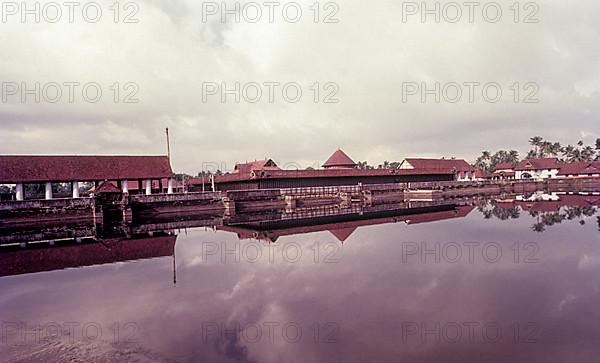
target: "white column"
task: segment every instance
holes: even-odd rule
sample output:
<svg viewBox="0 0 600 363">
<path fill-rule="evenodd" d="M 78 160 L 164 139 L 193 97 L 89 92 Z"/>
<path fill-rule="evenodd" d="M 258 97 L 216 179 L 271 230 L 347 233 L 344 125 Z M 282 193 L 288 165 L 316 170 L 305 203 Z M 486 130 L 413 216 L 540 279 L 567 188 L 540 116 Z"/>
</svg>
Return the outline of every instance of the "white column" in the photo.
<svg viewBox="0 0 600 363">
<path fill-rule="evenodd" d="M 52 184 L 51 182 L 47 182 L 45 185 L 45 199 L 48 200 L 52 199 Z"/>
<path fill-rule="evenodd" d="M 79 192 L 79 183 L 78 181 L 74 181 L 73 183 L 72 181 L 72 197 L 74 198 L 78 198 L 80 197 Z"/>
<path fill-rule="evenodd" d="M 152 191 L 152 181 L 151 179 L 147 179 L 146 181 L 145 192 L 146 195 L 151 195 Z"/>
<path fill-rule="evenodd" d="M 24 190 L 23 183 L 17 183 L 16 186 L 16 199 L 17 201 L 21 201 L 24 200 Z"/>
<path fill-rule="evenodd" d="M 168 181 L 168 187 L 167 194 L 173 194 L 173 188 L 174 180 L 173 178 L 169 178 Z"/>
<path fill-rule="evenodd" d="M 122 181 L 122 191 L 123 193 L 127 193 L 127 194 L 129 193 L 128 186 L 128 182 L 129 181 L 126 180 Z"/>
</svg>

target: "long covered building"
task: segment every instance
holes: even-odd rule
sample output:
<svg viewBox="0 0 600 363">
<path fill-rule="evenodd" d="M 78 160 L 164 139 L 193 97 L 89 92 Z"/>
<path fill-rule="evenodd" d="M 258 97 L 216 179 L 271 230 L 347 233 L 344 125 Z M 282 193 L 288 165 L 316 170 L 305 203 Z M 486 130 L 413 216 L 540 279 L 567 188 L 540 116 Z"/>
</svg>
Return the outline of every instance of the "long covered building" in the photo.
<svg viewBox="0 0 600 363">
<path fill-rule="evenodd" d="M 15 200 L 23 200 L 28 198 L 26 184 L 43 185 L 45 199 L 53 199 L 56 184 L 69 184 L 70 196 L 77 199 L 80 195 L 80 183 L 91 183 L 96 186 L 105 181 L 111 182 L 125 193 L 130 193 L 130 188 L 146 194 L 152 194 L 156 184 L 159 192 L 163 192 L 166 183 L 167 193 L 173 193 L 174 184 L 173 173 L 167 156 L 86 156 L 70 155 L 52 156 L 30 155 L 0 155 L 0 184 L 15 184 Z"/>
<path fill-rule="evenodd" d="M 455 171 L 450 168 L 414 169 L 359 169 L 354 161 L 339 148 L 328 159 L 323 165 L 323 169 L 287 170 L 281 169 L 270 159 L 241 164 L 237 164 L 233 172 L 225 175 L 215 176 L 214 181 L 214 189 L 219 190 L 243 190 L 281 188 L 310 187 L 335 186 L 365 184 L 377 184 L 436 181 L 451 181 L 455 179 Z M 203 185 L 205 190 L 212 188 L 211 182 L 205 179 L 196 178 L 188 181 L 188 188 L 193 191 L 200 191 Z"/>
</svg>

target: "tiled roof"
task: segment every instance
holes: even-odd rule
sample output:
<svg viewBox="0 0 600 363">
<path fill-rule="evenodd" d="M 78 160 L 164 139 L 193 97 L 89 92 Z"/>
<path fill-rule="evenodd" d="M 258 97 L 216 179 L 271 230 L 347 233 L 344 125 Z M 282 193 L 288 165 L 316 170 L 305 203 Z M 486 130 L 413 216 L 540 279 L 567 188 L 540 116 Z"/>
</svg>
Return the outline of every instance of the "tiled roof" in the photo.
<svg viewBox="0 0 600 363">
<path fill-rule="evenodd" d="M 264 160 L 260 160 L 251 162 L 243 163 L 239 163 L 235 165 L 234 169 L 234 173 L 249 173 L 255 170 L 280 170 L 280 168 L 276 165 L 274 161 L 270 159 L 266 159 Z"/>
<path fill-rule="evenodd" d="M 333 169 L 315 170 L 278 170 L 266 171 L 258 174 L 240 173 L 233 173 L 217 176 L 215 176 L 215 183 L 231 182 L 248 180 L 267 179 L 283 179 L 306 178 L 337 177 L 349 177 L 402 175 L 419 175 L 423 174 L 432 175 L 445 175 L 452 174 L 452 171 L 448 169 L 440 169 L 422 170 L 410 169 L 406 170 L 398 169 L 365 169 L 343 168 L 338 169 L 332 168 Z M 201 178 L 195 178 L 187 181 L 187 185 L 201 184 Z M 207 177 L 204 182 L 208 182 Z"/>
<path fill-rule="evenodd" d="M 322 166 L 326 168 L 339 167 L 345 167 L 352 168 L 357 165 L 349 156 L 340 149 L 338 149 L 332 154 Z"/>
<path fill-rule="evenodd" d="M 412 165 L 414 169 L 444 169 L 448 170 L 455 169 L 457 172 L 472 171 L 474 168 L 463 159 L 438 159 L 416 158 L 406 158 L 405 161 Z"/>
<path fill-rule="evenodd" d="M 555 169 L 561 169 L 561 164 L 557 158 L 540 158 L 538 159 L 527 159 L 520 162 L 515 168 L 515 170 L 522 171 L 532 170 Z"/>
<path fill-rule="evenodd" d="M 500 163 L 495 166 L 495 170 L 510 170 L 514 169 L 514 165 L 511 163 Z"/>
<path fill-rule="evenodd" d="M 492 174 L 488 173 L 488 172 L 481 169 L 476 169 L 475 172 L 475 177 L 478 178 L 484 179 L 491 178 L 492 176 Z"/>
<path fill-rule="evenodd" d="M 122 191 L 118 188 L 113 183 L 106 181 L 105 181 L 101 183 L 97 189 L 92 187 L 92 191 L 96 194 L 105 193 L 119 193 Z"/>
<path fill-rule="evenodd" d="M 514 177 L 516 173 L 513 171 L 495 171 L 493 174 L 493 175 L 507 177 Z"/>
<path fill-rule="evenodd" d="M 567 175 L 590 174 L 600 174 L 600 161 L 596 161 L 594 162 L 580 162 L 564 163 L 559 171 L 558 175 Z"/>
<path fill-rule="evenodd" d="M 0 183 L 35 182 L 44 182 L 53 181 L 58 182 L 75 181 L 120 180 L 129 180 L 172 177 L 173 173 L 167 157 L 163 156 L 37 156 L 15 155 L 0 155 Z"/>
</svg>

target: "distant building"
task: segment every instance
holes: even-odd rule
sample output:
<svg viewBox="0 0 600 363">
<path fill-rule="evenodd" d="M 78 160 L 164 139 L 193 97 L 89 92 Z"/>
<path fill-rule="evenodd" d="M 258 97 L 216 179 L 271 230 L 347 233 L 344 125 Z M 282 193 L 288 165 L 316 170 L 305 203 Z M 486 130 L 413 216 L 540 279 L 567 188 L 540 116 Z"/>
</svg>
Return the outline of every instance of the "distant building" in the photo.
<svg viewBox="0 0 600 363">
<path fill-rule="evenodd" d="M 129 193 L 131 187 L 137 184 L 137 190 L 150 194 L 156 192 L 163 193 L 166 185 L 169 194 L 174 191 L 174 183 L 173 172 L 167 156 L 107 156 L 101 155 L 91 156 L 69 155 L 52 156 L 48 155 L 0 155 L 0 184 L 15 184 L 15 199 L 19 201 L 27 199 L 25 185 L 30 184 L 43 185 L 43 198 L 48 199 L 59 197 L 68 197 L 79 198 L 81 182 L 97 185 L 104 181 L 114 182 L 124 193 Z M 69 184 L 69 195 L 60 195 L 54 192 L 55 186 L 59 184 Z M 159 186 L 157 190 L 153 187 L 155 180 Z M 40 199 L 35 194 L 30 199 Z"/>
<path fill-rule="evenodd" d="M 558 177 L 600 177 L 600 161 L 595 161 L 591 162 L 577 162 L 567 163 L 563 164 L 558 173 Z"/>
<path fill-rule="evenodd" d="M 514 165 L 511 163 L 500 163 L 495 166 L 495 170 L 493 174 L 492 175 L 492 179 L 497 180 L 510 180 L 515 179 L 515 174 Z"/>
<path fill-rule="evenodd" d="M 475 169 L 474 176 L 475 177 L 471 180 L 478 181 L 484 181 L 489 180 L 493 178 L 493 175 L 484 170 L 480 169 Z"/>
<path fill-rule="evenodd" d="M 281 170 L 277 165 L 272 159 L 266 159 L 262 160 L 244 163 L 239 163 L 235 165 L 233 173 L 251 173 L 252 171 L 269 170 Z"/>
<path fill-rule="evenodd" d="M 476 169 L 464 160 L 462 159 L 438 159 L 416 158 L 407 158 L 402 161 L 398 169 L 407 170 L 432 171 L 437 170 L 451 170 L 455 172 L 457 181 L 472 181 L 477 180 Z"/>
<path fill-rule="evenodd" d="M 341 169 L 356 168 L 357 164 L 345 153 L 340 149 L 339 149 L 334 152 L 322 166 L 326 169 Z"/>
<path fill-rule="evenodd" d="M 214 190 L 245 190 L 283 188 L 335 186 L 366 184 L 378 184 L 437 181 L 453 181 L 455 176 L 455 170 L 442 166 L 429 170 L 411 169 L 358 169 L 356 163 L 345 153 L 338 148 L 323 164 L 323 169 L 289 170 L 281 169 L 270 159 L 236 165 L 235 170 L 231 173 L 214 176 Z M 200 178 L 188 179 L 188 191 L 210 190 L 212 186 L 208 181 Z"/>
<path fill-rule="evenodd" d="M 540 158 L 536 159 L 527 159 L 520 162 L 515 168 L 515 178 L 520 180 L 527 179 L 541 179 L 556 178 L 563 164 L 559 162 L 558 158 Z"/>
</svg>

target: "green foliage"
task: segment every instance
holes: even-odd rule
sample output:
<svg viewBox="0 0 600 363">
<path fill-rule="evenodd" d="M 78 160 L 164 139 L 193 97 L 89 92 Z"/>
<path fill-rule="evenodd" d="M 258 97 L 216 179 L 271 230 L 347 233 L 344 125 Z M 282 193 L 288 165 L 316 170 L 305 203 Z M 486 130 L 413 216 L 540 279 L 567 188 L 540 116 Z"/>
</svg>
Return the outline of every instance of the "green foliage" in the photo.
<svg viewBox="0 0 600 363">
<path fill-rule="evenodd" d="M 526 158 L 529 159 L 534 158 L 559 157 L 561 161 L 570 162 L 575 162 L 599 160 L 600 158 L 600 139 L 597 139 L 594 146 L 586 145 L 580 140 L 574 145 L 561 146 L 561 143 L 546 141 L 542 138 L 538 136 L 530 138 L 529 142 L 533 148 L 528 153 Z"/>
<path fill-rule="evenodd" d="M 514 150 L 499 150 L 492 155 L 489 151 L 483 151 L 481 156 L 478 157 L 473 166 L 476 168 L 484 170 L 488 172 L 493 172 L 496 170 L 496 166 L 501 163 L 510 163 L 516 165 L 519 161 L 519 155 L 518 151 Z"/>
</svg>

